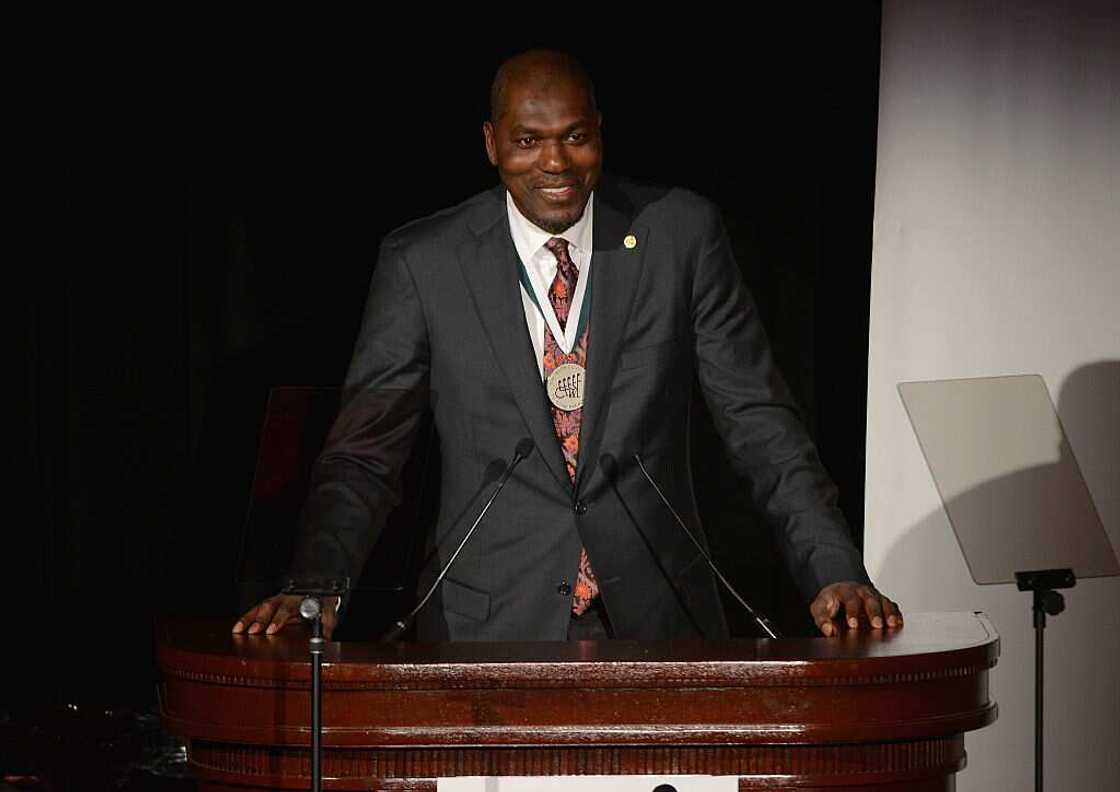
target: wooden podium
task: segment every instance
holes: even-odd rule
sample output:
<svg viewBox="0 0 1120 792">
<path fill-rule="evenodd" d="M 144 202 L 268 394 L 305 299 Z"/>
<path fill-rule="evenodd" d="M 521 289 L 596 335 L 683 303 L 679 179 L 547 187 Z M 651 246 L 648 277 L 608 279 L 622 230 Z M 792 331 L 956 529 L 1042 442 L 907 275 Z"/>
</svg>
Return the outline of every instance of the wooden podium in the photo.
<svg viewBox="0 0 1120 792">
<path fill-rule="evenodd" d="M 642 642 L 397 644 L 333 643 L 323 657 L 323 787 L 338 790 L 434 790 L 439 777 L 647 774 L 738 775 L 740 789 L 793 790 L 952 790 L 965 761 L 963 733 L 993 723 L 997 710 L 989 695 L 988 674 L 998 658 L 998 636 L 982 613 L 909 614 L 905 628 L 894 632 L 861 632 L 830 638 L 704 642 Z M 274 637 L 232 635 L 227 621 L 166 620 L 157 629 L 161 711 L 166 728 L 188 740 L 190 761 L 206 790 L 310 788 L 309 667 L 306 630 L 290 629 Z"/>
</svg>

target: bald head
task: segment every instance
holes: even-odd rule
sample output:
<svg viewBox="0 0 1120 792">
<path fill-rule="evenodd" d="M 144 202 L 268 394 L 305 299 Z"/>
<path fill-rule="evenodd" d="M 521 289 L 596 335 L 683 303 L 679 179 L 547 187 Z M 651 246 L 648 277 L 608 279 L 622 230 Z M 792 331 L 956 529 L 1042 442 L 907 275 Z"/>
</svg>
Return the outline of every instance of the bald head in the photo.
<svg viewBox="0 0 1120 792">
<path fill-rule="evenodd" d="M 592 110 L 596 109 L 594 87 L 588 74 L 579 61 L 570 54 L 557 50 L 535 49 L 511 57 L 500 66 L 494 78 L 490 92 L 490 121 L 497 122 L 508 110 L 507 102 L 511 86 L 516 85 L 527 89 L 533 93 L 547 93 L 561 83 L 575 83 L 581 87 L 590 101 Z"/>
</svg>

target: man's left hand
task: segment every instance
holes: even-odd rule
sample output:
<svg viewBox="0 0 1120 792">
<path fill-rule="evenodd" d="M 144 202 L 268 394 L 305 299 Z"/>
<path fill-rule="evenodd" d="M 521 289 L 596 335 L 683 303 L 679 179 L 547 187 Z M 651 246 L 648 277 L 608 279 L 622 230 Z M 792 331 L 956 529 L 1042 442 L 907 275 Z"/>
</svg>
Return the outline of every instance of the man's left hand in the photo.
<svg viewBox="0 0 1120 792">
<path fill-rule="evenodd" d="M 903 622 L 901 612 L 897 604 L 868 584 L 852 581 L 840 581 L 822 588 L 810 606 L 810 611 L 817 626 L 824 636 L 839 635 L 838 617 L 843 613 L 843 618 L 849 628 L 858 629 L 861 623 L 868 623 L 874 629 L 902 627 Z"/>
</svg>

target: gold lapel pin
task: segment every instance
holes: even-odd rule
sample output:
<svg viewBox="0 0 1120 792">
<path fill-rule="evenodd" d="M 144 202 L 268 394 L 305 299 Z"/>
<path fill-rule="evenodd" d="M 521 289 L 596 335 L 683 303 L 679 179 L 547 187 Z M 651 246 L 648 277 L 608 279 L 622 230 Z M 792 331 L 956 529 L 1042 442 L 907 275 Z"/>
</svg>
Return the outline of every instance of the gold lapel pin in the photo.
<svg viewBox="0 0 1120 792">
<path fill-rule="evenodd" d="M 637 240 L 635 236 L 629 233 L 624 239 L 623 244 L 626 249 L 634 249 L 637 244 Z"/>
</svg>

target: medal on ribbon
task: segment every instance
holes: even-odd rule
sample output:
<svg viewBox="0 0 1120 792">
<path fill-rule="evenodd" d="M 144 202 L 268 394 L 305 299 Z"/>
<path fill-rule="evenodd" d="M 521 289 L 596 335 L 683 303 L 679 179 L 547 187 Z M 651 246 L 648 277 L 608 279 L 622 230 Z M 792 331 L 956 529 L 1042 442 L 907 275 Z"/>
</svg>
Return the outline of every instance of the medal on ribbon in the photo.
<svg viewBox="0 0 1120 792">
<path fill-rule="evenodd" d="M 575 363 L 565 363 L 558 366 L 548 377 L 546 387 L 550 402 L 558 409 L 568 412 L 581 409 L 584 401 L 584 386 L 585 368 Z"/>
</svg>

